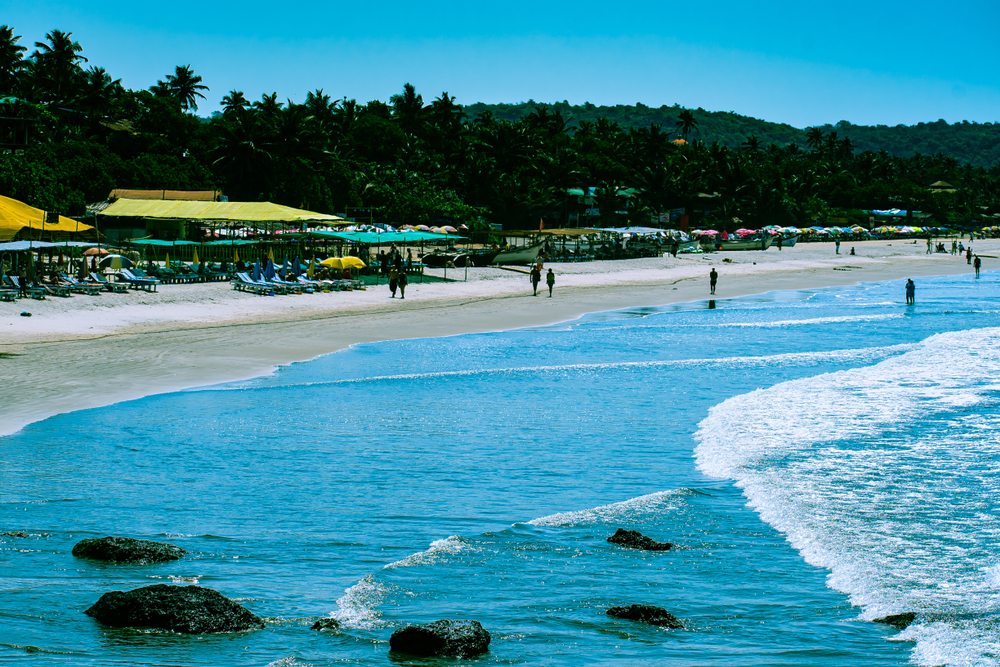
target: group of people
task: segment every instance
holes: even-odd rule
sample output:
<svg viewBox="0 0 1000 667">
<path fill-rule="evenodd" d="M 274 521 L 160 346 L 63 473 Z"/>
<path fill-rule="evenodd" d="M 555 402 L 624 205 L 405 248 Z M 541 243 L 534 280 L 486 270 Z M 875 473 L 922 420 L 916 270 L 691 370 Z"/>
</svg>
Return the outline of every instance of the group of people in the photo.
<svg viewBox="0 0 1000 667">
<path fill-rule="evenodd" d="M 529 273 L 529 279 L 533 288 L 533 295 L 537 296 L 538 285 L 541 281 L 543 264 L 540 257 Z M 546 275 L 546 282 L 549 293 L 549 297 L 552 297 L 555 280 L 555 274 L 550 267 Z"/>
</svg>

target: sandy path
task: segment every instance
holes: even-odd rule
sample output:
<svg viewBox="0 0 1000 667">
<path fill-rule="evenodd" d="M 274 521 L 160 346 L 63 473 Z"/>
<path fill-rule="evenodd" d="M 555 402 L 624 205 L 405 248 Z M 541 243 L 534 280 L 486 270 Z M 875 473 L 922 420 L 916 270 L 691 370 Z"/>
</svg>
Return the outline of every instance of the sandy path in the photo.
<svg viewBox="0 0 1000 667">
<path fill-rule="evenodd" d="M 162 286 L 157 294 L 134 293 L 0 304 L 0 436 L 48 416 L 180 389 L 245 379 L 272 372 L 276 366 L 309 359 L 361 342 L 501 330 L 570 320 L 590 312 L 700 300 L 708 298 L 707 274 L 711 265 L 720 271 L 717 300 L 777 290 L 815 288 L 869 281 L 972 272 L 966 261 L 947 255 L 925 255 L 923 244 L 856 242 L 858 256 L 833 255 L 833 244 L 803 244 L 790 249 L 667 258 L 551 265 L 557 274 L 556 298 L 532 297 L 526 275 L 494 269 L 470 269 L 468 282 L 411 284 L 405 301 L 389 299 L 386 285 L 360 292 L 268 297 L 233 292 L 226 283 Z M 977 252 L 999 255 L 1000 240 L 976 243 Z M 987 259 L 984 269 L 997 268 L 997 259 Z M 23 309 L 32 312 L 32 318 L 18 316 Z M 462 269 L 448 276 L 464 277 Z"/>
</svg>

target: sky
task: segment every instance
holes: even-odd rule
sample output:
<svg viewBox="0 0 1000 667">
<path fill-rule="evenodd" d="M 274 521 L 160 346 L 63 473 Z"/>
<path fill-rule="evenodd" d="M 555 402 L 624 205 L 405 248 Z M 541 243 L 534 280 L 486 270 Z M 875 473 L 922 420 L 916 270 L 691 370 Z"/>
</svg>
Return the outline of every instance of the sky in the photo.
<svg viewBox="0 0 1000 667">
<path fill-rule="evenodd" d="M 307 91 L 322 89 L 334 99 L 385 100 L 411 82 L 427 103 L 446 90 L 461 104 L 567 100 L 571 103 L 671 105 L 737 113 L 803 127 L 846 120 L 859 124 L 911 124 L 934 121 L 999 122 L 1000 113 L 1000 0 L 975 0 L 889 2 L 845 0 L 836 3 L 703 1 L 686 5 L 669 1 L 552 3 L 541 0 L 509 0 L 503 3 L 303 0 L 293 3 L 224 0 L 151 3 L 117 0 L 0 0 L 0 21 L 13 27 L 30 51 L 52 28 L 72 32 L 92 65 L 103 67 L 130 89 L 148 88 L 179 65 L 190 65 L 210 88 L 198 114 L 210 114 L 229 90 L 242 90 L 250 100 L 277 91 L 279 98 L 302 102 Z"/>
</svg>

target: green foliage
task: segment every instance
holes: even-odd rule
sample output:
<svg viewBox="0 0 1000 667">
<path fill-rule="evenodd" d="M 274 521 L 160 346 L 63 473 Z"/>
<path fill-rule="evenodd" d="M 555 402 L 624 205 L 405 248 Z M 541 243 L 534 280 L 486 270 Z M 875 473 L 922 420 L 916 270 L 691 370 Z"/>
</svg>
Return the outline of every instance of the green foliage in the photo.
<svg viewBox="0 0 1000 667">
<path fill-rule="evenodd" d="M 410 83 L 387 102 L 336 99 L 322 90 L 309 91 L 303 104 L 280 101 L 273 92 L 252 103 L 237 89 L 222 96 L 222 111 L 205 120 L 190 113 L 208 89 L 190 65 L 181 66 L 149 90 L 126 90 L 104 69 L 89 67 L 73 34 L 52 30 L 28 58 L 13 29 L 0 25 L 0 86 L 24 99 L 4 102 L 2 115 L 20 119 L 32 127 L 32 143 L 23 151 L 0 153 L 0 192 L 49 210 L 80 215 L 86 202 L 102 201 L 113 188 L 221 189 L 234 201 L 266 200 L 322 212 L 343 212 L 347 206 L 371 206 L 376 222 L 436 224 L 443 220 L 472 227 L 496 221 L 508 229 L 570 224 L 595 225 L 648 224 L 670 209 L 687 211 L 693 225 L 710 224 L 726 228 L 772 224 L 809 225 L 835 215 L 866 223 L 869 208 L 897 208 L 929 212 L 940 224 L 977 224 L 1000 211 L 1000 125 L 938 122 L 906 127 L 863 127 L 844 122 L 805 130 L 725 112 L 668 107 L 551 104 L 461 105 L 445 91 L 428 103 Z M 954 193 L 931 192 L 930 184 L 943 180 L 954 186 Z"/>
</svg>

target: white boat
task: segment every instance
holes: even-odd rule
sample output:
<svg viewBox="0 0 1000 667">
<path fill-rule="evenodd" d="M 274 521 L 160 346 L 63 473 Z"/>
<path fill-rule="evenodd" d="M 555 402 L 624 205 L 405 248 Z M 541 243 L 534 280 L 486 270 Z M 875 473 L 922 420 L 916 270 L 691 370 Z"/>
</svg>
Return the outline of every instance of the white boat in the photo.
<svg viewBox="0 0 1000 667">
<path fill-rule="evenodd" d="M 546 243 L 543 241 L 532 245 L 499 252 L 493 259 L 491 265 L 513 265 L 518 264 L 525 265 L 534 263 Z"/>
<path fill-rule="evenodd" d="M 771 246 L 774 237 L 769 237 L 741 240 L 733 240 L 717 241 L 713 238 L 702 242 L 703 249 L 709 250 L 713 250 L 717 249 L 717 245 L 721 245 L 721 251 L 746 250 L 765 250 Z"/>
</svg>

